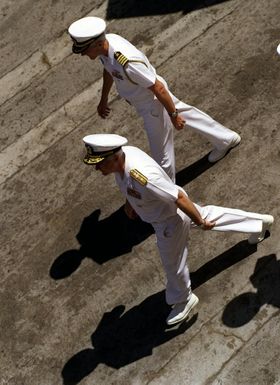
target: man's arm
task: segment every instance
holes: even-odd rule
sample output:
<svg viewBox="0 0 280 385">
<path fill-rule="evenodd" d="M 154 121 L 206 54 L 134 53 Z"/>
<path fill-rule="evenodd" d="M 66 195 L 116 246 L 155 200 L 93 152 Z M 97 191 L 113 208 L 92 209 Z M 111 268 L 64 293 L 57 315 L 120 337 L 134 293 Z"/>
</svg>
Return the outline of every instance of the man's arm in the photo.
<svg viewBox="0 0 280 385">
<path fill-rule="evenodd" d="M 155 84 L 150 87 L 149 88 L 165 108 L 169 114 L 175 112 L 176 108 L 172 99 L 168 91 L 164 85 L 163 83 L 156 79 Z M 185 124 L 185 120 L 179 115 L 175 116 L 177 117 L 170 117 L 171 120 L 174 126 L 177 130 L 179 130 L 183 128 Z"/>
<path fill-rule="evenodd" d="M 113 84 L 113 79 L 110 73 L 104 69 L 103 72 L 103 83 L 101 95 L 101 98 L 97 108 L 98 114 L 104 119 L 108 116 L 110 112 L 110 108 L 108 106 L 108 96 L 110 92 L 111 88 Z"/>
<path fill-rule="evenodd" d="M 177 198 L 176 204 L 185 214 L 189 216 L 192 221 L 198 226 L 201 226 L 203 230 L 208 230 L 212 229 L 215 225 L 215 222 L 211 222 L 206 220 L 202 218 L 199 212 L 196 208 L 192 201 L 181 191 L 179 191 L 178 196 L 178 200 Z"/>
<path fill-rule="evenodd" d="M 124 206 L 124 210 L 127 216 L 131 219 L 135 219 L 139 216 L 138 215 L 132 207 L 128 201 L 127 199 Z"/>
</svg>

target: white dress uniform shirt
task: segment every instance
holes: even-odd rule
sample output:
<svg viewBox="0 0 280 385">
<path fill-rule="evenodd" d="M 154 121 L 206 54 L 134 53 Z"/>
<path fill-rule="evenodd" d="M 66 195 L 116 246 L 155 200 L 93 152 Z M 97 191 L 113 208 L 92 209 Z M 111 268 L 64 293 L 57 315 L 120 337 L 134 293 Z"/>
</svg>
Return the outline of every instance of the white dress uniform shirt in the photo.
<svg viewBox="0 0 280 385">
<path fill-rule="evenodd" d="M 146 56 L 128 41 L 120 36 L 115 34 L 106 34 L 106 38 L 109 43 L 109 48 L 108 57 L 101 55 L 100 59 L 105 68 L 112 76 L 115 82 L 119 95 L 134 105 L 143 102 L 152 102 L 155 98 L 153 93 L 147 88 L 154 84 L 156 80 L 156 72 L 154 68 L 150 63 Z M 125 73 L 123 67 L 114 57 L 115 52 L 120 52 L 132 61 L 126 65 Z"/>
<path fill-rule="evenodd" d="M 121 178 L 119 174 L 116 174 L 116 181 L 122 193 L 124 194 L 131 205 L 141 218 L 143 221 L 154 224 L 163 222 L 177 213 L 177 208 L 175 201 L 177 200 L 180 187 L 174 184 L 160 166 L 150 157 L 138 148 L 130 146 L 124 146 L 123 151 L 126 157 L 125 166 L 125 171 L 123 179 Z M 130 175 L 130 170 L 136 169 L 142 173 L 147 179 L 147 185 L 142 185 L 138 182 Z"/>
<path fill-rule="evenodd" d="M 163 106 L 148 88 L 155 84 L 156 79 L 162 82 L 168 91 L 168 86 L 165 80 L 158 75 L 146 56 L 127 40 L 116 34 L 106 34 L 106 38 L 109 44 L 109 48 L 108 57 L 101 55 L 100 59 L 104 67 L 113 77 L 119 95 L 125 99 L 135 107 L 139 115 L 143 118 L 152 156 L 156 161 L 163 168 L 173 181 L 175 181 L 175 161 L 173 131 L 173 125 L 167 112 Z M 203 136 L 212 143 L 213 147 L 221 150 L 227 147 L 236 134 L 235 132 L 226 128 L 214 120 L 208 115 L 196 108 L 180 101 L 169 91 L 171 97 L 177 109 L 181 110 L 181 114 L 187 126 Z M 118 51 L 128 59 L 128 63 L 123 66 L 114 56 Z"/>
<path fill-rule="evenodd" d="M 157 239 L 157 243 L 167 279 L 166 292 L 166 300 L 169 305 L 186 301 L 191 291 L 191 286 L 189 272 L 187 265 L 188 248 L 188 235 L 191 227 L 198 227 L 191 222 L 190 218 L 177 207 L 176 202 L 179 190 L 183 191 L 187 195 L 182 188 L 174 184 L 168 176 L 152 158 L 138 148 L 130 146 L 122 146 L 125 157 L 125 166 L 123 178 L 119 173 L 115 174 L 116 183 L 133 208 L 143 220 L 153 225 Z M 257 233 L 262 230 L 262 220 L 260 214 L 246 212 L 241 210 L 210 205 L 202 207 L 195 205 L 203 218 L 212 221 L 216 221 L 216 225 L 212 230 L 223 231 L 231 231 Z M 132 170 L 137 170 L 143 178 L 139 180 L 133 176 Z"/>
</svg>

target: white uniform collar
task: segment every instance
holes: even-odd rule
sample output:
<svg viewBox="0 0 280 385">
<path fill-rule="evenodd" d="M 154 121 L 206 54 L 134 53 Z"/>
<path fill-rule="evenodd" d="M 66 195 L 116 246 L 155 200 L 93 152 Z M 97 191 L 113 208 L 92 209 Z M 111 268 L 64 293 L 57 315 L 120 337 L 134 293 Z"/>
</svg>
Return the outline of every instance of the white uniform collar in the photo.
<svg viewBox="0 0 280 385">
<path fill-rule="evenodd" d="M 113 65 L 114 61 L 114 52 L 113 48 L 110 43 L 108 39 L 107 39 L 108 43 L 109 47 L 108 48 L 108 56 L 102 55 L 100 55 L 101 61 L 104 63 L 108 64 Z M 107 38 L 107 34 L 106 36 L 105 34 L 106 38 Z"/>
<path fill-rule="evenodd" d="M 113 65 L 114 59 L 114 54 L 115 52 L 108 39 L 107 40 L 109 45 L 108 52 L 108 58 L 110 62 L 111 65 Z"/>
</svg>

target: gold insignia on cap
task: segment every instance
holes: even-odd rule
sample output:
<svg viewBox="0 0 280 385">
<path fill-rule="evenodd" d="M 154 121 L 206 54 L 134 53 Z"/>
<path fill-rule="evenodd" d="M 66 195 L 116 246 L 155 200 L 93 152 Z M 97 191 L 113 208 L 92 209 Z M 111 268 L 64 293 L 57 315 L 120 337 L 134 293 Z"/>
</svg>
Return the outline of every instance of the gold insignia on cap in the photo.
<svg viewBox="0 0 280 385">
<path fill-rule="evenodd" d="M 84 159 L 84 163 L 89 164 L 94 164 L 98 163 L 102 161 L 111 155 L 112 155 L 118 151 L 121 147 L 117 147 L 111 150 L 107 150 L 99 152 L 95 152 L 93 148 L 88 144 L 85 144 L 85 145 L 87 152 L 87 153 Z"/>
<path fill-rule="evenodd" d="M 94 156 L 96 157 L 85 156 L 85 158 L 83 160 L 85 164 L 90 165 L 94 165 L 98 163 L 99 163 L 105 159 L 104 157 L 100 157 Z"/>
<path fill-rule="evenodd" d="M 131 171 L 130 169 L 130 176 L 140 184 L 143 186 L 145 186 L 147 184 L 148 180 L 148 178 L 146 177 L 140 172 L 136 169 L 132 169 Z"/>
</svg>

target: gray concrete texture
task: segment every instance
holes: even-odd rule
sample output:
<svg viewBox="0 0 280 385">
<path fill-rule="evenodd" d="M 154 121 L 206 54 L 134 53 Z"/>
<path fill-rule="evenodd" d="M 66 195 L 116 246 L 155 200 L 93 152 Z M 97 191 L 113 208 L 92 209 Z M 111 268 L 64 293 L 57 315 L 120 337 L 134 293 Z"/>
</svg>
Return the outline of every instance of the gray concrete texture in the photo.
<svg viewBox="0 0 280 385">
<path fill-rule="evenodd" d="M 280 0 L 242 0 L 189 2 L 183 9 L 182 2 L 112 1 L 20 1 L 2 0 L 0 6 L 1 35 L 0 104 L 1 273 L 0 322 L 1 330 L 0 385 L 101 385 L 166 385 L 275 385 L 280 383 L 279 335 L 280 279 L 279 201 L 280 179 L 280 58 L 275 52 L 280 40 Z M 112 110 L 110 118 L 104 121 L 97 116 L 96 109 L 100 94 L 102 68 L 99 64 L 72 54 L 67 29 L 71 22 L 87 14 L 107 18 L 109 32 L 119 33 L 145 51 L 160 74 L 165 77 L 176 96 L 208 113 L 222 123 L 240 133 L 243 142 L 217 164 L 210 166 L 205 158 L 211 147 L 206 141 L 187 130 L 175 133 L 176 160 L 178 180 L 195 202 L 228 206 L 275 215 L 276 220 L 271 235 L 257 246 L 249 246 L 244 234 L 193 231 L 190 243 L 189 263 L 194 291 L 200 299 L 198 309 L 187 322 L 168 330 L 164 322 L 169 310 L 164 300 L 165 279 L 151 227 L 138 221 L 131 223 L 122 211 L 123 199 L 115 187 L 113 176 L 104 177 L 82 163 L 83 150 L 82 137 L 90 133 L 112 132 L 127 136 L 129 143 L 149 151 L 141 121 L 131 107 L 113 93 L 110 102 Z"/>
</svg>

